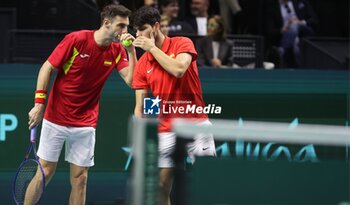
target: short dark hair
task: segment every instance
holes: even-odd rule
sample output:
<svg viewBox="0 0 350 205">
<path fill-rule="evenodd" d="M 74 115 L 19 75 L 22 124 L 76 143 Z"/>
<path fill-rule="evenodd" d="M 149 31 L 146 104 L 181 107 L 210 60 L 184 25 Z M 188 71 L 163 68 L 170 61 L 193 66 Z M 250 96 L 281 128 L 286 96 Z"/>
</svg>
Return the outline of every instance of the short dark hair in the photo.
<svg viewBox="0 0 350 205">
<path fill-rule="evenodd" d="M 158 9 L 155 8 L 150 6 L 143 6 L 137 10 L 133 15 L 133 26 L 137 28 L 142 26 L 143 25 L 148 24 L 152 26 L 157 22 L 160 22 L 160 14 L 158 10 Z"/>
<path fill-rule="evenodd" d="M 101 15 L 101 23 L 105 18 L 110 19 L 111 19 L 117 16 L 128 17 L 131 15 L 131 11 L 122 5 L 112 4 L 108 4 L 110 5 L 105 6 L 101 12 L 100 17 Z"/>
</svg>

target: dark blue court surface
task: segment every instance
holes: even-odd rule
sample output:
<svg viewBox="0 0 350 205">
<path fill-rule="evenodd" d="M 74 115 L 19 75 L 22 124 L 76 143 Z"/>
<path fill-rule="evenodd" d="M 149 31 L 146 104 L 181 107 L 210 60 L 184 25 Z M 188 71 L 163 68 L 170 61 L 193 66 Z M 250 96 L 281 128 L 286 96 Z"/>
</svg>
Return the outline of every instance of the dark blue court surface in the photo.
<svg viewBox="0 0 350 205">
<path fill-rule="evenodd" d="M 126 195 L 127 173 L 121 172 L 90 172 L 89 174 L 87 192 L 87 198 L 86 205 L 115 205 L 122 204 L 122 201 L 125 199 Z M 68 204 L 70 191 L 69 172 L 58 171 L 50 183 L 45 192 L 40 202 L 41 205 L 61 205 Z M 0 172 L 0 203 L 4 205 L 11 205 L 15 203 L 12 197 L 12 183 L 15 172 Z"/>
</svg>

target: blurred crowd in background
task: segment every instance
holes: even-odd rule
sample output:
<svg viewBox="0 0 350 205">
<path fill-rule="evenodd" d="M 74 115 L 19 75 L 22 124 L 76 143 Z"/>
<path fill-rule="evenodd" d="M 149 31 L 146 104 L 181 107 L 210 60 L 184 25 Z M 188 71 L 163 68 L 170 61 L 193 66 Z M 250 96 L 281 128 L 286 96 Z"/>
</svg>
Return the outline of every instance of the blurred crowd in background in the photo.
<svg viewBox="0 0 350 205">
<path fill-rule="evenodd" d="M 95 0 L 10 0 L 2 0 L 0 8 L 6 8 L 13 7 L 17 9 L 17 29 L 65 30 L 69 31 L 83 29 L 98 29 L 100 22 L 98 14 L 102 7 L 111 3 L 122 4 L 133 11 L 144 5 L 156 7 L 162 15 L 161 25 L 164 33 L 170 36 L 187 36 L 191 38 L 196 46 L 199 55 L 198 63 L 201 67 L 224 68 L 242 68 L 257 67 L 254 62 L 236 63 L 232 53 L 234 49 L 234 39 L 244 36 L 261 36 L 263 40 L 262 57 L 263 63 L 259 66 L 267 68 L 299 68 L 303 66 L 302 59 L 302 53 L 300 45 L 303 38 L 314 37 L 324 37 L 349 38 L 349 0 L 218 0 Z M 129 32 L 133 32 L 132 27 Z"/>
</svg>

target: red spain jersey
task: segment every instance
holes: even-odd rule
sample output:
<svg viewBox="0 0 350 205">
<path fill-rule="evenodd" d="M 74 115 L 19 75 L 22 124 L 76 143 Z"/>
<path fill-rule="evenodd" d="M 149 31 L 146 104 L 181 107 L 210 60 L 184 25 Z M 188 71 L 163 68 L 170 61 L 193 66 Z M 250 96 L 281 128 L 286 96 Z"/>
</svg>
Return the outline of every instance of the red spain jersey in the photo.
<svg viewBox="0 0 350 205">
<path fill-rule="evenodd" d="M 94 39 L 94 31 L 87 30 L 83 30 L 68 34 L 53 51 L 48 60 L 58 71 L 55 80 L 51 89 L 45 115 L 45 119 L 51 122 L 64 126 L 71 126 L 75 127 L 88 126 L 96 127 L 97 123 L 99 107 L 99 101 L 102 89 L 105 82 L 115 67 L 118 71 L 129 65 L 128 64 L 126 53 L 120 43 L 113 43 L 107 47 L 99 47 Z"/>
<path fill-rule="evenodd" d="M 165 53 L 172 58 L 176 58 L 177 55 L 181 53 L 188 53 L 192 55 L 192 61 L 182 78 L 177 78 L 166 71 L 155 59 L 151 53 L 147 52 L 141 57 L 137 63 L 135 68 L 132 87 L 135 89 L 150 89 L 154 97 L 157 96 L 161 99 L 160 104 L 159 126 L 159 132 L 171 132 L 171 118 L 193 118 L 201 120 L 205 120 L 209 117 L 204 113 L 186 112 L 186 106 L 197 106 L 204 107 L 205 105 L 202 96 L 202 91 L 200 81 L 198 75 L 198 69 L 196 63 L 197 53 L 191 40 L 185 37 L 176 37 L 170 38 L 166 36 L 161 49 Z M 180 111 L 180 107 L 184 107 L 181 113 Z"/>
</svg>

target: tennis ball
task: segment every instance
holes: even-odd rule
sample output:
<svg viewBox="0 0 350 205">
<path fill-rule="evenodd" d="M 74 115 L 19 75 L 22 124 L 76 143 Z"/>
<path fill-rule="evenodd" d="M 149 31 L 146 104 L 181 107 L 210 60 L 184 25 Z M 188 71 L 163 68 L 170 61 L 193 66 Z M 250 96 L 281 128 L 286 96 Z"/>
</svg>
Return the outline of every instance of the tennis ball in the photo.
<svg viewBox="0 0 350 205">
<path fill-rule="evenodd" d="M 130 46 L 132 43 L 132 41 L 130 40 L 122 40 L 122 45 L 126 47 Z"/>
</svg>

